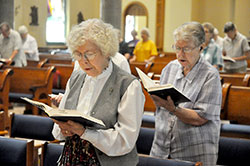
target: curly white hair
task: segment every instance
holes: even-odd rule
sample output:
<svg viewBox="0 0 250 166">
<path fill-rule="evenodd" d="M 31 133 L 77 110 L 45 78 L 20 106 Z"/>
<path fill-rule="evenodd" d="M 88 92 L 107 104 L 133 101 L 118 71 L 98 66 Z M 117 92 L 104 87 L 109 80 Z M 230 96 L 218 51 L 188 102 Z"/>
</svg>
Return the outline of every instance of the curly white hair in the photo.
<svg viewBox="0 0 250 166">
<path fill-rule="evenodd" d="M 77 25 L 73 27 L 67 38 L 67 44 L 72 53 L 73 52 L 77 49 L 77 48 L 81 46 L 87 41 L 89 41 L 96 45 L 100 50 L 103 56 L 109 57 L 110 56 L 114 56 L 118 50 L 119 49 L 118 40 L 117 36 L 112 25 L 103 22 L 102 20 L 98 19 L 89 19 L 85 21 L 84 21 Z"/>
</svg>

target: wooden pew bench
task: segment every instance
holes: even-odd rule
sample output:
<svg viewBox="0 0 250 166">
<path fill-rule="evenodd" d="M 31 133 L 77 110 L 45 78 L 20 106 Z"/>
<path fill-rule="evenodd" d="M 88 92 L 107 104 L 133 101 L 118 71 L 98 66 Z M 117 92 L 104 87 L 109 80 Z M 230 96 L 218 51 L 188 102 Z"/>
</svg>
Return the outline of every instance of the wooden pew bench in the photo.
<svg viewBox="0 0 250 166">
<path fill-rule="evenodd" d="M 226 91 L 224 95 L 224 98 L 222 103 L 223 105 L 223 110 L 224 117 L 222 117 L 226 120 L 230 120 L 232 122 L 238 123 L 239 124 L 243 124 L 250 125 L 250 87 L 236 86 L 232 86 L 232 85 L 228 83 L 224 83 L 223 86 L 223 90 Z"/>
<path fill-rule="evenodd" d="M 11 77 L 10 80 L 10 89 L 9 98 L 11 102 L 27 103 L 23 100 L 19 98 L 21 97 L 26 97 L 30 99 L 46 103 L 46 104 L 51 105 L 51 101 L 47 95 L 52 93 L 52 85 L 53 79 L 52 74 L 55 70 L 55 66 L 52 66 L 48 68 L 25 67 L 24 68 L 20 67 L 11 67 L 14 73 Z M 38 111 L 37 107 L 33 106 L 32 109 L 33 114 L 37 115 Z"/>
<path fill-rule="evenodd" d="M 9 127 L 9 118 L 8 114 L 9 98 L 10 82 L 10 78 L 12 74 L 13 76 L 13 70 L 11 69 L 6 69 L 4 70 L 0 70 L 0 110 L 3 110 L 4 112 L 4 119 L 3 117 L 4 124 L 4 128 Z"/>
<path fill-rule="evenodd" d="M 53 55 L 49 53 L 39 53 L 39 59 L 41 60 L 45 59 L 52 60 L 68 60 L 72 61 L 72 58 L 70 54 L 55 54 Z"/>
<path fill-rule="evenodd" d="M 220 77 L 222 78 L 224 83 L 231 83 L 232 85 L 239 86 L 250 86 L 250 74 L 244 74 L 238 73 L 234 74 L 220 73 Z"/>
<path fill-rule="evenodd" d="M 27 60 L 27 67 L 36 67 L 40 68 L 43 67 L 44 64 L 48 62 L 48 59 L 44 59 L 39 61 L 31 60 Z"/>
<path fill-rule="evenodd" d="M 60 79 L 59 84 L 60 85 L 55 85 L 54 83 L 52 91 L 53 94 L 64 93 L 65 91 L 67 82 L 70 77 L 72 72 L 73 72 L 74 66 L 71 64 L 54 64 L 48 63 L 44 65 L 44 68 L 48 67 L 53 66 L 56 68 L 56 73 L 55 71 L 54 76 L 55 78 L 55 74 L 59 74 Z"/>
<path fill-rule="evenodd" d="M 138 77 L 138 74 L 135 68 L 136 67 L 143 71 L 144 73 L 147 66 L 148 66 L 146 62 L 131 62 L 130 65 L 131 74 L 132 74 L 137 77 Z"/>
</svg>

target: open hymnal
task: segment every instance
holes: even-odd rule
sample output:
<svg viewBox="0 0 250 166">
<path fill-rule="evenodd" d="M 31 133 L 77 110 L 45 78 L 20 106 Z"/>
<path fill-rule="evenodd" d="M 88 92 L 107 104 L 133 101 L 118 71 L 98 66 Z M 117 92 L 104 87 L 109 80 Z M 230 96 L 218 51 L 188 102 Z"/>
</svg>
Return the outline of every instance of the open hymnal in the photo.
<svg viewBox="0 0 250 166">
<path fill-rule="evenodd" d="M 237 62 L 235 60 L 228 56 L 222 56 L 222 58 L 224 61 L 228 61 L 233 63 Z"/>
<path fill-rule="evenodd" d="M 172 85 L 171 84 L 157 85 L 155 84 L 153 80 L 148 77 L 145 73 L 138 68 L 136 68 L 138 74 L 141 80 L 144 87 L 147 91 L 148 93 L 152 95 L 156 95 L 166 100 L 167 96 L 170 96 L 173 101 L 174 101 L 175 105 L 176 105 L 183 102 L 188 102 L 191 100 L 187 97 L 181 92 Z"/>
<path fill-rule="evenodd" d="M 106 128 L 104 123 L 100 120 L 93 117 L 79 112 L 80 111 L 74 110 L 60 109 L 51 107 L 41 102 L 36 101 L 23 97 L 20 98 L 39 108 L 45 112 L 50 118 L 60 121 L 65 121 L 65 122 L 69 120 L 80 123 L 84 126 L 87 127 L 93 127 L 97 128 L 102 129 Z"/>
</svg>

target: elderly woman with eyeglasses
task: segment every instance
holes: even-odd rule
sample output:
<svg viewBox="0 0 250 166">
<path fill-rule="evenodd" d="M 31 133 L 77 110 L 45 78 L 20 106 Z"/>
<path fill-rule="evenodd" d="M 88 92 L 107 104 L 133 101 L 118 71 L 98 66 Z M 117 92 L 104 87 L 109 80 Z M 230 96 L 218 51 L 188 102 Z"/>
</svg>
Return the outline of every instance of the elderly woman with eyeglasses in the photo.
<svg viewBox="0 0 250 166">
<path fill-rule="evenodd" d="M 114 31 L 112 26 L 98 19 L 89 19 L 74 27 L 68 37 L 67 43 L 71 51 L 73 56 L 78 62 L 82 70 L 77 70 L 73 72 L 67 84 L 66 91 L 60 103 L 59 108 L 64 109 L 74 109 L 80 112 L 94 117 L 103 121 L 107 129 L 89 128 L 81 125 L 72 121 L 62 122 L 56 121 L 52 132 L 55 138 L 60 140 L 65 139 L 65 143 L 63 151 L 58 165 L 104 166 L 135 166 L 138 162 L 138 158 L 135 143 L 137 139 L 141 123 L 145 98 L 139 81 L 134 77 L 114 64 L 110 59 L 118 50 L 117 36 Z"/>
<path fill-rule="evenodd" d="M 196 22 L 191 22 L 183 24 L 174 31 L 174 48 L 176 52 L 177 59 L 169 63 L 163 70 L 161 76 L 160 83 L 163 84 L 169 83 L 173 85 L 184 94 L 191 99 L 191 102 L 182 103 L 175 106 L 170 96 L 164 99 L 151 95 L 157 107 L 156 114 L 156 122 L 155 126 L 156 130 L 154 139 L 150 155 L 156 157 L 190 161 L 197 162 L 202 162 L 204 166 L 212 166 L 216 165 L 218 149 L 218 145 L 220 129 L 220 113 L 222 93 L 219 74 L 217 70 L 204 59 L 200 57 L 201 47 L 205 39 L 205 34 L 202 25 Z"/>
</svg>

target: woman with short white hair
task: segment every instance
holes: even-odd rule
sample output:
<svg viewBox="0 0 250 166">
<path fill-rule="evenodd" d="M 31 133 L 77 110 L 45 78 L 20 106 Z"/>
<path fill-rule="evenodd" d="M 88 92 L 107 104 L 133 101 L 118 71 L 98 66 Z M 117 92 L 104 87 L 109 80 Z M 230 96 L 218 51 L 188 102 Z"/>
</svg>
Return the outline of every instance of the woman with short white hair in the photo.
<svg viewBox="0 0 250 166">
<path fill-rule="evenodd" d="M 184 160 L 196 162 L 202 162 L 204 166 L 215 166 L 216 164 L 218 152 L 218 145 L 220 133 L 220 114 L 222 94 L 219 72 L 204 59 L 200 57 L 202 46 L 205 40 L 205 33 L 201 24 L 196 22 L 190 22 L 182 25 L 174 31 L 174 43 L 173 48 L 176 52 L 177 60 L 172 61 L 163 69 L 160 80 L 160 84 L 172 84 L 192 101 L 179 104 L 174 104 L 170 96 L 169 96 L 164 99 L 154 95 L 152 97 L 157 107 L 156 114 L 156 121 L 155 125 L 156 131 L 150 155 L 157 157 L 166 159 L 169 158 L 179 160 Z"/>
<path fill-rule="evenodd" d="M 111 25 L 105 23 L 99 19 L 89 19 L 74 27 L 68 37 L 67 44 L 72 53 L 73 57 L 77 60 L 82 70 L 77 70 L 73 72 L 67 84 L 66 91 L 60 103 L 59 108 L 64 109 L 76 110 L 80 112 L 94 117 L 103 121 L 106 127 L 105 129 L 91 128 L 86 127 L 72 121 L 64 122 L 56 121 L 52 133 L 56 139 L 66 139 L 64 149 L 58 165 L 72 165 L 95 166 L 128 166 L 136 166 L 138 162 L 138 158 L 135 145 L 139 132 L 144 105 L 145 98 L 143 94 L 140 82 L 135 77 L 116 66 L 109 58 L 115 55 L 118 50 L 118 42 L 117 37 Z"/>
</svg>

